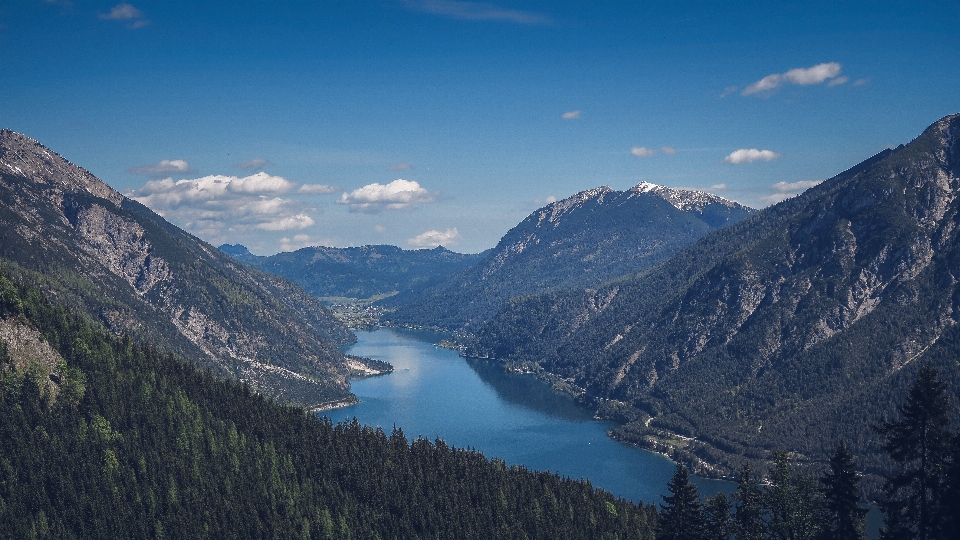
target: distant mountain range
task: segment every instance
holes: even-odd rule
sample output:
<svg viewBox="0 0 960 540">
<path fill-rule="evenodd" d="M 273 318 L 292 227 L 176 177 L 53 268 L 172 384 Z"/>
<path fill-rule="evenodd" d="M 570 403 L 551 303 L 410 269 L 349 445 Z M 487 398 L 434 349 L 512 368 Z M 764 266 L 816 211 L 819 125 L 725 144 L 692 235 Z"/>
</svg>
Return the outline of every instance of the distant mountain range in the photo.
<svg viewBox="0 0 960 540">
<path fill-rule="evenodd" d="M 208 246 L 26 136 L 0 130 L 0 265 L 8 274 L 36 285 L 52 300 L 87 314 L 115 333 L 158 344 L 220 374 L 246 381 L 264 394 L 315 408 L 353 402 L 347 377 L 355 367 L 337 348 L 355 338 L 316 298 L 335 296 L 367 298 L 385 295 L 386 322 L 464 330 L 465 354 L 526 366 L 577 390 L 604 416 L 621 422 L 614 437 L 672 455 L 705 474 L 732 473 L 747 459 L 765 459 L 773 449 L 786 449 L 796 461 L 823 464 L 842 438 L 873 474 L 887 469 L 872 425 L 893 414 L 921 365 L 932 364 L 956 394 L 960 384 L 960 114 L 940 119 L 911 143 L 881 153 L 794 198 L 759 212 L 713 195 L 643 183 L 625 191 L 598 187 L 541 208 L 508 232 L 494 249 L 471 256 L 443 249 L 405 251 L 397 247 L 311 248 L 259 258 L 240 245 Z"/>
<path fill-rule="evenodd" d="M 245 246 L 224 244 L 218 248 L 235 259 L 260 269 L 286 278 L 298 284 L 311 294 L 318 297 L 344 297 L 365 299 L 377 296 L 401 293 L 416 293 L 479 261 L 484 254 L 458 254 L 440 246 L 433 249 L 405 250 L 395 246 L 381 245 L 342 248 L 324 247 L 306 247 L 293 252 L 284 252 L 269 256 L 254 256 Z"/>
<path fill-rule="evenodd" d="M 338 348 L 356 338 L 313 297 L 287 280 L 240 264 L 211 246 L 177 228 L 141 204 L 124 197 L 85 170 L 74 165 L 31 138 L 4 129 L 0 133 L 0 264 L 9 274 L 36 284 L 51 299 L 91 316 L 111 331 L 161 346 L 219 374 L 246 381 L 261 393 L 314 408 L 356 401 L 349 388 L 350 365 Z"/>
<path fill-rule="evenodd" d="M 592 289 L 569 290 L 514 299 L 476 333 L 478 339 L 466 354 L 532 363 L 585 389 L 605 415 L 627 423 L 614 433 L 620 438 L 671 453 L 705 471 L 731 472 L 744 456 L 759 459 L 778 447 L 822 464 L 842 438 L 864 459 L 869 470 L 881 471 L 882 452 L 870 426 L 891 415 L 922 364 L 933 364 L 956 393 L 960 384 L 960 115 L 953 115 L 936 122 L 910 144 L 887 150 L 795 197 L 707 235 L 646 272 Z"/>
<path fill-rule="evenodd" d="M 476 331 L 511 298 L 558 289 L 596 287 L 607 281 L 640 271 L 661 262 L 709 232 L 736 222 L 754 213 L 753 209 L 704 192 L 674 189 L 642 182 L 628 191 L 617 191 L 605 186 L 585 191 L 537 210 L 508 232 L 480 261 L 450 278 L 419 293 L 399 295 L 382 303 L 397 310 L 386 315 L 386 321 L 393 324 L 410 324 Z"/>
</svg>

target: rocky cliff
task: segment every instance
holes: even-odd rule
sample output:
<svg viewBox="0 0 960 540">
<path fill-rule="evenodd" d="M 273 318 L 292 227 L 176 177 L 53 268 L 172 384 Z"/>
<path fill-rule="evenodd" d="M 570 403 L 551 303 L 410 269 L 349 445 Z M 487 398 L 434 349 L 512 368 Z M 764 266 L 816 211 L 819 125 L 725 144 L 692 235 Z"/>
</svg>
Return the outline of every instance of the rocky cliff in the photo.
<svg viewBox="0 0 960 540">
<path fill-rule="evenodd" d="M 355 338 L 318 301 L 290 282 L 243 265 L 169 223 L 144 206 L 121 195 L 87 171 L 72 164 L 33 139 L 6 129 L 0 132 L 0 263 L 9 273 L 38 284 L 51 298 L 88 314 L 114 332 L 159 345 L 226 376 L 242 379 L 264 394 L 313 407 L 351 401 L 345 359 L 337 347 Z"/>
<path fill-rule="evenodd" d="M 388 305 L 399 306 L 396 312 L 388 315 L 390 322 L 427 325 L 474 331 L 493 316 L 505 302 L 515 297 L 572 287 L 596 287 L 609 280 L 636 273 L 662 261 L 709 232 L 749 216 L 755 210 L 707 193 L 673 189 L 648 183 L 642 183 L 629 190 L 617 191 L 605 186 L 585 191 L 537 210 L 508 232 L 493 250 L 473 266 L 418 295 L 402 296 L 389 300 Z"/>
<path fill-rule="evenodd" d="M 537 361 L 542 367 L 585 388 L 607 414 L 628 422 L 618 436 L 663 450 L 664 441 L 673 440 L 670 450 L 686 456 L 692 464 L 714 463 L 729 471 L 741 456 L 765 457 L 772 448 L 783 448 L 815 461 L 825 459 L 841 437 L 866 456 L 868 466 L 877 467 L 882 454 L 869 427 L 893 411 L 921 364 L 933 363 L 956 390 L 960 388 L 960 275 L 960 114 L 942 119 L 909 144 L 882 153 L 800 195 L 707 236 L 644 275 L 591 291 L 577 291 L 514 301 L 479 332 L 479 342 L 471 354 Z"/>
</svg>

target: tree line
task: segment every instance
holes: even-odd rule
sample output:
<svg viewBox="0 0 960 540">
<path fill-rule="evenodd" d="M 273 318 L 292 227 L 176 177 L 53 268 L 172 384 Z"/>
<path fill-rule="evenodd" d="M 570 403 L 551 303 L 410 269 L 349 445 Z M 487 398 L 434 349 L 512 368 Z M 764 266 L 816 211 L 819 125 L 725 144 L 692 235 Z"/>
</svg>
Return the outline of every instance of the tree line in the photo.
<svg viewBox="0 0 960 540">
<path fill-rule="evenodd" d="M 830 460 L 828 469 L 820 478 L 798 471 L 791 463 L 786 452 L 774 452 L 772 468 L 762 480 L 747 463 L 740 471 L 737 490 L 729 496 L 723 493 L 702 500 L 685 467 L 681 463 L 668 484 L 669 493 L 660 507 L 657 538 L 665 540 L 861 540 L 866 538 L 865 521 L 868 510 L 861 505 L 860 473 L 856 469 L 854 456 L 842 440 Z M 904 402 L 897 408 L 899 419 L 882 421 L 872 427 L 895 466 L 885 477 L 882 497 L 877 503 L 884 515 L 880 540 L 952 540 L 960 533 L 960 430 L 950 431 L 951 400 L 945 382 L 940 379 L 936 370 L 928 365 L 921 369 Z"/>
<path fill-rule="evenodd" d="M 96 323 L 48 303 L 43 294 L 0 273 L 0 320 L 34 328 L 61 358 L 55 365 L 0 346 L 0 538 L 241 538 L 364 539 L 468 538 L 543 539 L 556 538 L 653 539 L 655 534 L 657 509 L 621 499 L 581 481 L 492 460 L 475 451 L 451 447 L 440 440 L 408 439 L 399 428 L 385 431 L 354 422 L 335 423 L 299 408 L 277 404 L 236 381 L 224 380 L 151 347 L 108 333 Z"/>
<path fill-rule="evenodd" d="M 14 359 L 0 339 L 0 538 L 428 538 L 779 539 L 864 538 L 864 512 L 854 454 L 841 442 L 820 478 L 798 471 L 787 453 L 775 453 L 771 469 L 763 477 L 744 465 L 736 492 L 701 500 L 685 468 L 679 465 L 660 507 L 623 500 L 589 484 L 492 460 L 475 451 L 450 447 L 441 440 L 408 439 L 398 427 L 388 433 L 353 421 L 336 424 L 295 407 L 279 405 L 238 382 L 224 380 L 151 347 L 109 333 L 96 323 L 47 302 L 41 292 L 0 273 L 0 319 L 33 327 L 61 358 L 54 364 Z M 951 397 L 935 369 L 923 367 L 894 420 L 881 420 L 874 429 L 895 466 L 889 473 L 880 506 L 884 514 L 883 539 L 945 540 L 960 527 L 960 437 L 950 425 Z"/>
</svg>

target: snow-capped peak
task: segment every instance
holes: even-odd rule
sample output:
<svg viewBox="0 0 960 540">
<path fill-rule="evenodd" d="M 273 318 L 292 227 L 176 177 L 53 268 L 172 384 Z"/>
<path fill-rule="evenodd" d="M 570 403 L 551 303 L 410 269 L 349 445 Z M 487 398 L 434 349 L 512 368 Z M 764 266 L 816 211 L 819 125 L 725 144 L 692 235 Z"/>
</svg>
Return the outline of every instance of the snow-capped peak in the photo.
<svg viewBox="0 0 960 540">
<path fill-rule="evenodd" d="M 740 204 L 712 194 L 697 190 L 676 189 L 643 181 L 629 190 L 633 195 L 651 193 L 659 196 L 681 211 L 700 211 L 709 204 L 719 204 L 729 207 L 747 208 Z"/>
<path fill-rule="evenodd" d="M 639 193 L 655 192 L 659 190 L 665 189 L 669 189 L 664 186 L 644 181 L 638 184 L 630 190 Z"/>
</svg>

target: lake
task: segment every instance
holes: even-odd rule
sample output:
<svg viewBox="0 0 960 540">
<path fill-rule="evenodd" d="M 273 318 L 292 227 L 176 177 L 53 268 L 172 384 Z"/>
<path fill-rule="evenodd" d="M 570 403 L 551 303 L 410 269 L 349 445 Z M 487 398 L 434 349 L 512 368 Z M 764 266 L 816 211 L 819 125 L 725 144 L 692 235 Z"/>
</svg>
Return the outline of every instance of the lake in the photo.
<svg viewBox="0 0 960 540">
<path fill-rule="evenodd" d="M 358 342 L 347 349 L 348 353 L 390 362 L 396 370 L 390 374 L 354 381 L 351 389 L 361 400 L 359 404 L 325 413 L 335 422 L 355 417 L 363 424 L 382 427 L 388 435 L 394 426 L 401 428 L 409 441 L 420 435 L 431 440 L 439 438 L 454 446 L 478 450 L 489 458 L 496 458 L 534 470 L 548 470 L 573 479 L 587 479 L 595 486 L 632 501 L 660 504 L 667 491 L 666 484 L 675 471 L 675 464 L 666 457 L 612 440 L 606 434 L 615 424 L 594 419 L 591 413 L 568 397 L 554 393 L 547 385 L 531 376 L 507 373 L 496 361 L 461 358 L 456 351 L 433 346 L 446 336 L 437 332 L 388 329 L 379 329 L 371 332 L 356 331 Z M 692 476 L 704 497 L 722 491 L 729 494 L 736 489 L 736 483 Z M 872 504 L 867 521 L 868 538 L 878 538 L 882 516 Z"/>
<path fill-rule="evenodd" d="M 402 429 L 408 440 L 421 436 L 430 439 L 440 438 L 454 446 L 478 450 L 489 458 L 497 458 L 535 470 L 548 470 L 573 479 L 588 479 L 593 485 L 630 500 L 659 504 L 667 483 L 675 471 L 675 464 L 663 456 L 612 440 L 605 434 L 616 425 L 609 422 L 595 420 L 590 412 L 566 396 L 558 395 L 532 376 L 506 373 L 501 365 L 493 361 L 461 358 L 456 351 L 433 346 L 445 336 L 435 332 L 380 329 L 370 332 L 356 332 L 359 341 L 346 350 L 352 354 L 390 362 L 396 370 L 391 374 L 354 381 L 351 389 L 361 400 L 359 404 L 325 413 L 335 422 L 355 417 L 363 424 L 382 427 L 388 435 L 395 425 Z M 721 490 L 730 493 L 735 487 L 735 483 L 694 477 L 702 494 L 712 495 Z"/>
</svg>

